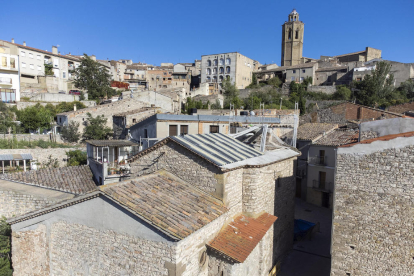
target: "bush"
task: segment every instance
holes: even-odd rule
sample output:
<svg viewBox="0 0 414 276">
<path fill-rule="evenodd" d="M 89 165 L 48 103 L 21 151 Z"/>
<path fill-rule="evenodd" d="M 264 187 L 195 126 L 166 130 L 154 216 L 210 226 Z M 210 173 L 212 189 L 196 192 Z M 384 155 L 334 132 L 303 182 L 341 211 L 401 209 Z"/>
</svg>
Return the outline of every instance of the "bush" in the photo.
<svg viewBox="0 0 414 276">
<path fill-rule="evenodd" d="M 70 151 L 66 152 L 66 153 L 68 157 L 68 161 L 67 165 L 69 166 L 73 166 L 86 165 L 87 163 L 87 153 L 80 150 L 72 150 L 74 151 Z"/>
<path fill-rule="evenodd" d="M 80 138 L 81 134 L 79 132 L 79 125 L 81 125 L 77 122 L 71 121 L 68 125 L 63 127 L 61 131 L 61 135 L 62 139 L 70 143 L 77 143 Z"/>
<path fill-rule="evenodd" d="M 6 218 L 2 217 L 0 221 L 0 276 L 12 276 L 13 272 L 11 264 L 11 249 L 11 229 L 10 225 L 6 222 Z"/>
</svg>

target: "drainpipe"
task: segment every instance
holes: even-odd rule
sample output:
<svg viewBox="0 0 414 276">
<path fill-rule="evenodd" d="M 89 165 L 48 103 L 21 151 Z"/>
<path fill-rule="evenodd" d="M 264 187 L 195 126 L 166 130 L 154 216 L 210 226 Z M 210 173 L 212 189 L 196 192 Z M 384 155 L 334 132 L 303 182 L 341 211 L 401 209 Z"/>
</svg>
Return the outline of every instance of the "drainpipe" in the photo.
<svg viewBox="0 0 414 276">
<path fill-rule="evenodd" d="M 361 140 L 361 122 L 358 126 L 359 132 L 358 142 L 362 141 Z"/>
</svg>

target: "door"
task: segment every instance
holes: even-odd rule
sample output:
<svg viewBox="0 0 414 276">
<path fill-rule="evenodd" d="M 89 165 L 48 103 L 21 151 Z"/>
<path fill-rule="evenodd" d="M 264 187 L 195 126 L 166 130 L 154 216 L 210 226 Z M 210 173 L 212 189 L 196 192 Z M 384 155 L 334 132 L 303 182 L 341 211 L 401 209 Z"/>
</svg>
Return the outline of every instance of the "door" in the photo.
<svg viewBox="0 0 414 276">
<path fill-rule="evenodd" d="M 322 192 L 322 207 L 330 208 L 328 207 L 330 207 L 329 204 L 330 194 L 325 192 Z"/>
<path fill-rule="evenodd" d="M 321 189 L 325 189 L 326 177 L 326 172 L 324 172 L 320 171 L 319 174 L 319 188 Z"/>
<path fill-rule="evenodd" d="M 296 192 L 295 196 L 298 198 L 301 198 L 301 179 L 296 179 Z"/>
</svg>

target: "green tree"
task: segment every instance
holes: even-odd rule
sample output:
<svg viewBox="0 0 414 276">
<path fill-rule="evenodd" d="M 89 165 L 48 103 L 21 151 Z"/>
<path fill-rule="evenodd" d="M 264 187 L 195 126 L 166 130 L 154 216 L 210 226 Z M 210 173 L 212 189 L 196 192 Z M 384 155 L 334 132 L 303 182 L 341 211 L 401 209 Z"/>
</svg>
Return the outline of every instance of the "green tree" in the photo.
<svg viewBox="0 0 414 276">
<path fill-rule="evenodd" d="M 365 76 L 363 81 L 354 83 L 355 87 L 357 88 L 355 91 L 355 95 L 358 101 L 364 105 L 373 106 L 386 106 L 390 104 L 388 100 L 392 100 L 395 95 L 394 90 L 394 77 L 392 73 L 390 73 L 391 69 L 391 64 L 384 61 L 376 63 L 376 68 L 372 73 Z"/>
<path fill-rule="evenodd" d="M 57 158 L 52 158 L 52 155 L 49 155 L 47 159 L 48 160 L 43 161 L 42 163 L 42 167 L 45 168 L 58 168 L 59 166 L 59 162 Z"/>
<path fill-rule="evenodd" d="M 350 89 L 344 86 L 339 86 L 338 85 L 337 90 L 333 95 L 333 98 L 337 100 L 348 100 L 352 97 L 351 96 L 352 93 Z"/>
<path fill-rule="evenodd" d="M 63 127 L 61 131 L 61 135 L 62 139 L 70 143 L 77 143 L 79 140 L 81 136 L 81 135 L 79 132 L 79 122 L 71 121 L 68 125 Z"/>
<path fill-rule="evenodd" d="M 217 98 L 214 104 L 213 102 L 212 106 L 211 104 L 211 109 L 221 109 L 221 105 L 219 100 Z"/>
<path fill-rule="evenodd" d="M 250 85 L 249 83 L 248 87 L 247 85 L 246 88 L 253 88 L 257 87 L 257 78 L 256 74 L 253 73 L 252 77 L 252 81 Z"/>
<path fill-rule="evenodd" d="M 241 99 L 239 97 L 239 91 L 235 85 L 234 83 L 233 85 L 230 79 L 224 79 L 222 82 L 222 87 L 224 91 L 223 93 L 224 97 L 224 108 L 229 108 L 232 103 L 236 109 L 241 107 L 242 103 L 243 103 Z"/>
<path fill-rule="evenodd" d="M 107 120 L 103 115 L 98 116 L 94 117 L 88 112 L 87 115 L 88 117 L 85 122 L 85 126 L 83 135 L 83 139 L 88 140 L 102 140 L 109 139 L 113 134 L 112 129 L 106 126 Z"/>
<path fill-rule="evenodd" d="M 51 110 L 44 107 L 38 103 L 34 106 L 28 107 L 24 109 L 17 113 L 18 119 L 26 130 L 49 129 L 51 128 L 51 122 L 53 121 L 54 115 Z"/>
<path fill-rule="evenodd" d="M 75 77 L 74 84 L 77 88 L 84 89 L 88 91 L 88 96 L 90 100 L 97 99 L 101 99 L 105 97 L 111 97 L 116 94 L 115 90 L 110 87 L 111 77 L 107 70 L 104 66 L 97 62 L 91 59 L 88 55 L 84 54 L 84 56 L 79 67 L 75 69 Z"/>
<path fill-rule="evenodd" d="M 400 84 L 399 90 L 405 94 L 408 99 L 413 99 L 414 97 L 414 80 L 410 79 L 408 79 L 408 80 Z"/>
<path fill-rule="evenodd" d="M 70 151 L 66 152 L 67 157 L 68 155 L 68 160 L 67 165 L 69 166 L 73 166 L 86 165 L 87 163 L 87 153 L 80 150 L 72 150 L 74 151 Z"/>
<path fill-rule="evenodd" d="M 0 130 L 2 133 L 6 133 L 7 132 L 9 128 L 15 128 L 15 123 L 13 122 L 15 118 L 15 114 L 12 110 L 12 109 L 7 106 L 4 102 L 0 101 Z"/>
<path fill-rule="evenodd" d="M 11 264 L 11 233 L 11 229 L 10 225 L 6 222 L 6 218 L 2 217 L 0 220 L 0 276 L 12 276 L 13 272 Z"/>
<path fill-rule="evenodd" d="M 282 85 L 282 81 L 280 80 L 278 76 L 276 76 L 272 78 L 267 81 L 268 85 L 271 85 L 275 87 L 280 87 Z"/>
</svg>

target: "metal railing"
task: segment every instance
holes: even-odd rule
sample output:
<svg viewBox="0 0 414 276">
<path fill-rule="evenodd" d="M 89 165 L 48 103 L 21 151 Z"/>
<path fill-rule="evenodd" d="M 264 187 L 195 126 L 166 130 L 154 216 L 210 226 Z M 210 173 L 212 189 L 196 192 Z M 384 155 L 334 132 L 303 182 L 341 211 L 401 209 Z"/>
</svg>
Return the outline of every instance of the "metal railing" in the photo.
<svg viewBox="0 0 414 276">
<path fill-rule="evenodd" d="M 315 157 L 310 157 L 309 159 L 309 163 L 315 165 L 326 166 L 327 164 L 327 156 L 313 156 Z"/>
<path fill-rule="evenodd" d="M 333 192 L 333 183 L 331 182 L 322 182 L 317 180 L 313 180 L 313 186 L 311 186 L 315 189 L 321 190 L 327 192 Z"/>
<path fill-rule="evenodd" d="M 296 172 L 296 177 L 297 177 L 301 178 L 306 177 L 306 170 L 302 169 L 301 171 L 301 169 L 297 169 Z"/>
</svg>

